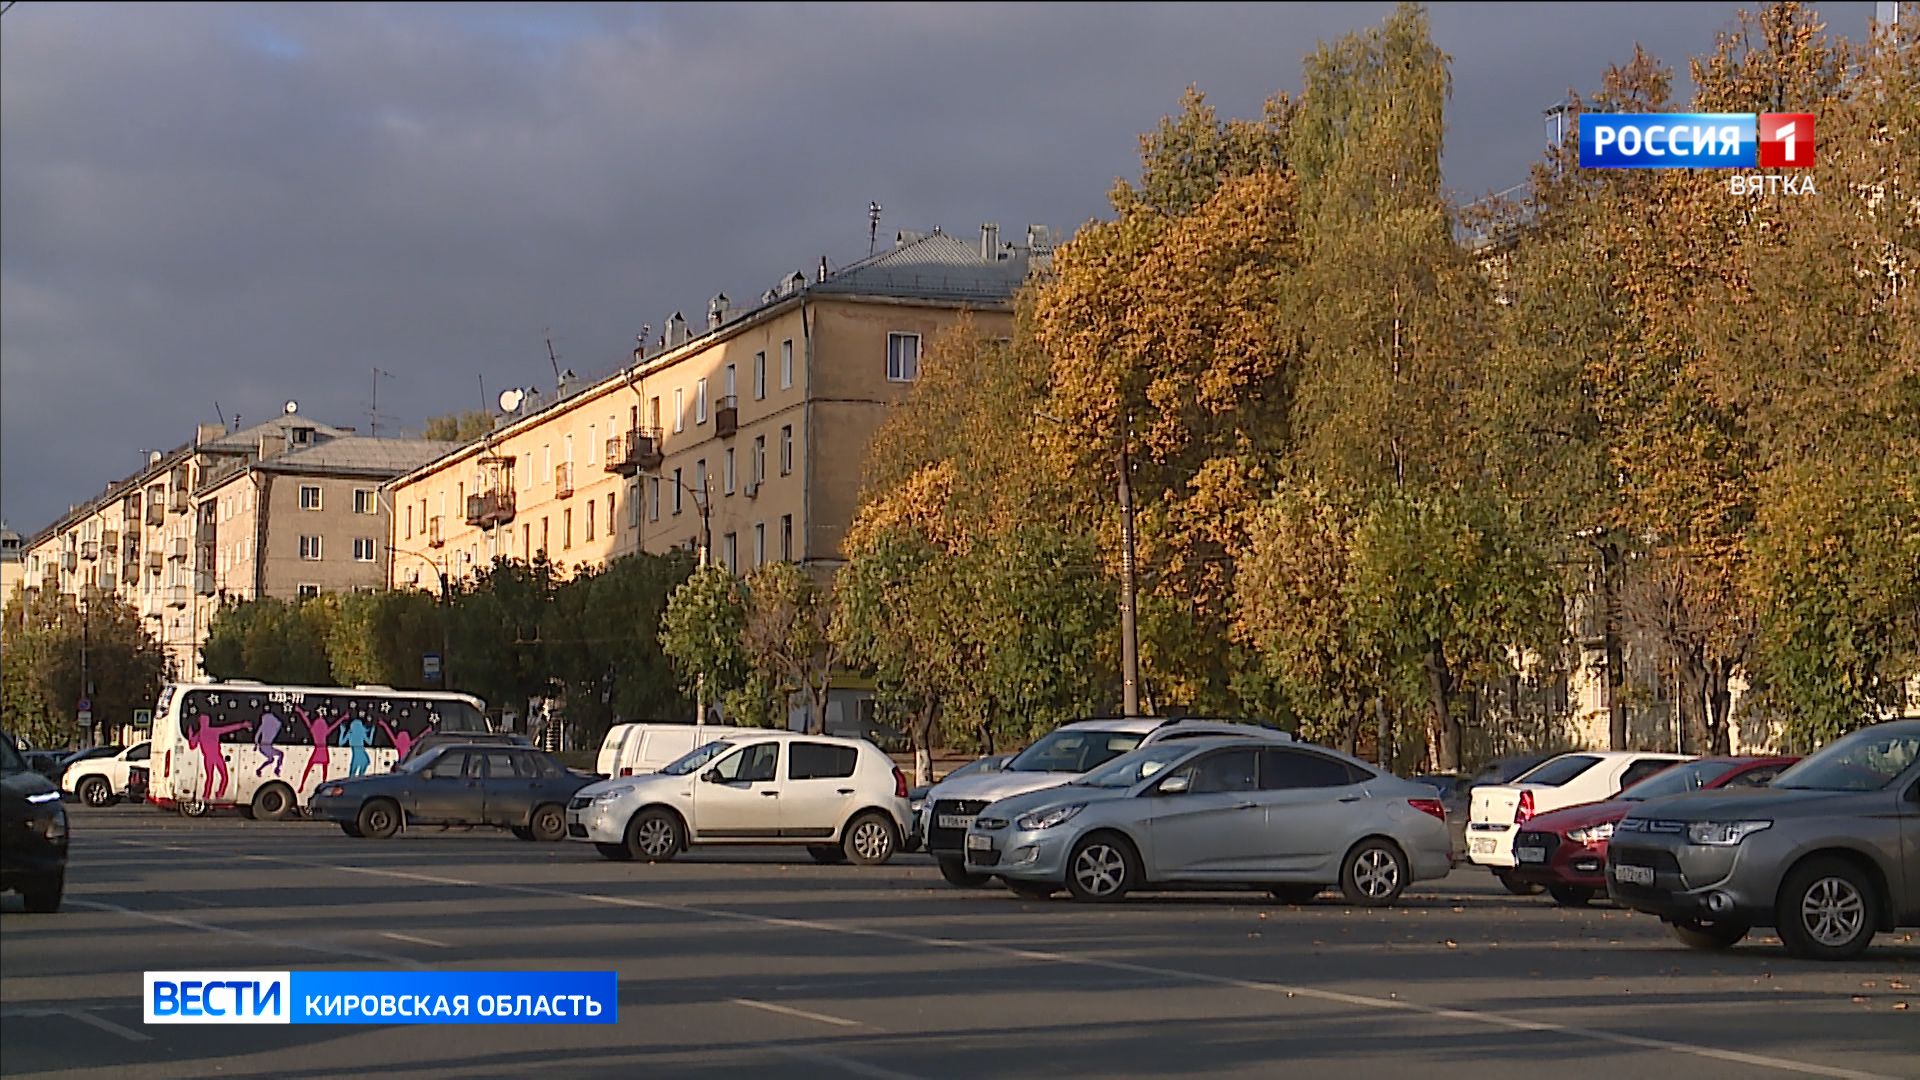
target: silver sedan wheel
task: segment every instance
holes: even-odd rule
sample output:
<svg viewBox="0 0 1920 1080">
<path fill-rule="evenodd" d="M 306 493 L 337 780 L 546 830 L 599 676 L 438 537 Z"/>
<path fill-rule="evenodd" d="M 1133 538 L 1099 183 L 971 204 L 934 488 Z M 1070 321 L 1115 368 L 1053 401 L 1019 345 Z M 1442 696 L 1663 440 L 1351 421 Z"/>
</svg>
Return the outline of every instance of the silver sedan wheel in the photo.
<svg viewBox="0 0 1920 1080">
<path fill-rule="evenodd" d="M 1853 883 L 1842 877 L 1830 876 L 1817 879 L 1805 891 L 1801 906 L 1801 918 L 1808 935 L 1819 944 L 1829 947 L 1841 947 L 1853 942 L 1862 931 L 1866 913 L 1866 901 Z"/>
<path fill-rule="evenodd" d="M 1372 848 L 1360 854 L 1353 864 L 1352 873 L 1356 889 L 1369 898 L 1384 899 L 1394 896 L 1401 887 L 1399 863 L 1391 853 L 1381 848 Z"/>
<path fill-rule="evenodd" d="M 891 854 L 892 836 L 885 824 L 876 819 L 869 818 L 862 820 L 855 828 L 851 837 L 855 855 L 863 861 L 880 862 Z"/>
<path fill-rule="evenodd" d="M 1125 887 L 1127 866 L 1125 855 L 1111 844 L 1096 842 L 1083 848 L 1073 862 L 1072 872 L 1083 893 L 1093 897 L 1104 897 L 1113 895 Z"/>
<path fill-rule="evenodd" d="M 636 824 L 636 842 L 641 851 L 650 858 L 659 859 L 675 851 L 678 842 L 671 823 L 663 817 L 649 817 Z"/>
</svg>

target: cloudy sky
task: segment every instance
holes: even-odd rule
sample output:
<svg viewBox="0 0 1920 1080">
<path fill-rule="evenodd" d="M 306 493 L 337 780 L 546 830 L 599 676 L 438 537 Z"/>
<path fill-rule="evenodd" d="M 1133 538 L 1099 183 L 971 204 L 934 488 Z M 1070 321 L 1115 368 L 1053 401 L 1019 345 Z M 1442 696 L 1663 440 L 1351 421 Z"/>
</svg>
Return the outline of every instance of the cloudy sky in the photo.
<svg viewBox="0 0 1920 1080">
<path fill-rule="evenodd" d="M 291 399 L 316 420 L 367 430 L 374 368 L 387 431 L 480 403 L 507 386 L 553 386 L 543 338 L 582 376 L 612 371 L 642 328 L 682 309 L 697 322 L 714 292 L 747 301 L 791 271 L 865 256 L 869 200 L 885 206 L 882 234 L 937 225 L 968 236 L 989 220 L 1014 237 L 1031 221 L 1069 229 L 1103 213 L 1113 177 L 1135 173 L 1136 139 L 1196 83 L 1225 114 L 1251 116 L 1274 89 L 1299 90 L 1301 60 L 1318 42 L 1379 21 L 1391 5 L 781 6 L 464 5 L 84 5 L 21 0 L 0 23 L 0 512 L 25 535 L 139 466 L 142 451 L 188 442 L 198 422 L 264 420 Z M 1545 143 L 1542 110 L 1642 44 L 1680 70 L 1731 20 L 1736 4 L 1439 4 L 1431 13 L 1436 40 L 1455 60 L 1446 179 L 1464 199 L 1519 183 Z M 1819 4 L 1834 32 L 1863 36 L 1872 3 Z"/>
</svg>

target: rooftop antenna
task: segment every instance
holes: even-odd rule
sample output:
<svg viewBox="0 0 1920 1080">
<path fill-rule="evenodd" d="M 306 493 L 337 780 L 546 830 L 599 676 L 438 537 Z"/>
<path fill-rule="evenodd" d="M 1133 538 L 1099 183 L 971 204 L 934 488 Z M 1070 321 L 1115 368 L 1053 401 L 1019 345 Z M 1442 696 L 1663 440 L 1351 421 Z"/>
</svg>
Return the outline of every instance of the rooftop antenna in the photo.
<svg viewBox="0 0 1920 1080">
<path fill-rule="evenodd" d="M 558 366 L 556 354 L 551 341 L 550 332 L 545 338 L 545 342 L 557 385 L 560 380 L 560 370 Z"/>
<path fill-rule="evenodd" d="M 368 413 L 369 417 L 369 432 L 371 437 L 378 437 L 379 423 L 382 415 L 378 411 L 378 388 L 382 377 L 392 379 L 394 375 L 374 366 L 372 370 L 372 398 Z"/>
<path fill-rule="evenodd" d="M 877 239 L 877 229 L 882 215 L 883 207 L 876 201 L 871 201 L 868 210 L 868 214 L 870 222 L 869 258 L 874 255 Z"/>
<path fill-rule="evenodd" d="M 217 418 L 218 416 L 223 429 L 231 430 L 227 428 L 227 422 L 221 409 L 216 399 L 214 403 Z"/>
</svg>

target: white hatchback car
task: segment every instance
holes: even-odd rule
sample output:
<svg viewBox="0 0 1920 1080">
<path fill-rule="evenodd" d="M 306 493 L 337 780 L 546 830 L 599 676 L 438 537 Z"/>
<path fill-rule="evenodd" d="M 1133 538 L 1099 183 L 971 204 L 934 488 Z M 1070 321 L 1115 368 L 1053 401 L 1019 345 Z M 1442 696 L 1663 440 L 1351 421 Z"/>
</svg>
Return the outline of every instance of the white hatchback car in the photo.
<svg viewBox="0 0 1920 1080">
<path fill-rule="evenodd" d="M 1489 784 L 1473 788 L 1466 837 L 1470 861 L 1491 869 L 1513 893 L 1526 894 L 1539 891 L 1537 886 L 1522 884 L 1508 875 L 1517 862 L 1513 849 L 1519 826 L 1538 814 L 1611 798 L 1623 789 L 1690 757 L 1677 754 L 1614 751 L 1565 753 L 1547 760 L 1508 784 Z"/>
<path fill-rule="evenodd" d="M 151 741 L 144 741 L 132 745 L 114 757 L 92 758 L 77 762 L 66 769 L 60 781 L 61 790 L 75 796 L 90 807 L 105 807 L 127 794 L 131 767 L 145 767 L 150 763 Z"/>
<path fill-rule="evenodd" d="M 909 807 L 905 777 L 884 752 L 868 741 L 781 731 L 742 729 L 719 741 L 708 743 L 652 774 L 604 780 L 582 788 L 567 806 L 568 838 L 593 843 L 604 857 L 615 860 L 668 861 L 694 844 L 804 845 L 819 862 L 878 865 L 891 859 L 908 827 Z"/>
</svg>

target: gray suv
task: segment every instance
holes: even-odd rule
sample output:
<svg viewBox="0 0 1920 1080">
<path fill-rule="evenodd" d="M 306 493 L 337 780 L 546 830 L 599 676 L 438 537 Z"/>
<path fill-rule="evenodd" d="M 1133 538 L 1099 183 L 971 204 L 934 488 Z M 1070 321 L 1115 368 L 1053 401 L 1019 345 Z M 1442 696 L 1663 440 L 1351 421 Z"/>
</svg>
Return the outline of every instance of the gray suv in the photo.
<svg viewBox="0 0 1920 1080">
<path fill-rule="evenodd" d="M 1878 931 L 1920 925 L 1920 719 L 1877 724 L 1838 740 L 1779 775 L 1767 788 L 1704 792 L 1647 801 L 1618 823 L 1607 854 L 1608 891 L 1616 903 L 1661 917 L 1684 944 L 1699 948 L 1729 948 L 1755 926 L 1774 927 L 1790 955 L 1811 959 L 1847 959 L 1864 951 Z"/>
</svg>

